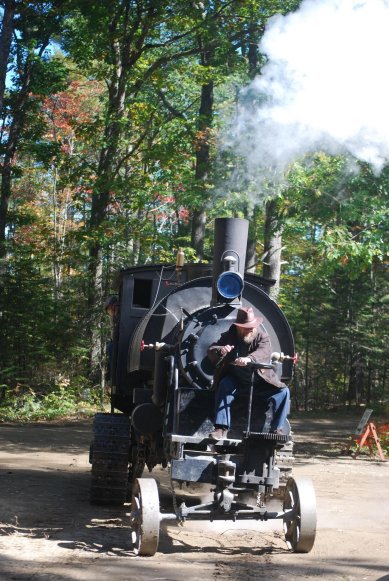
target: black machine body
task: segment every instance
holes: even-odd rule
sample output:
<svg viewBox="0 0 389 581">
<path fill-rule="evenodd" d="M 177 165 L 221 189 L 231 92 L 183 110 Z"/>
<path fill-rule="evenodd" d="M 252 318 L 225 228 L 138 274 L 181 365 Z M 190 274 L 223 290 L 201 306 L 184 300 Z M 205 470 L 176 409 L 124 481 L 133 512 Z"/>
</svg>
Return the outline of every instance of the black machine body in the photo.
<svg viewBox="0 0 389 581">
<path fill-rule="evenodd" d="M 299 552 L 308 552 L 313 546 L 316 527 L 315 494 L 310 480 L 298 481 L 292 477 L 293 441 L 290 424 L 286 421 L 281 434 L 270 431 L 272 415 L 271 405 L 266 407 L 253 386 L 243 386 L 231 409 L 232 419 L 228 437 L 216 441 L 208 437 L 214 428 L 215 376 L 216 368 L 207 355 L 208 347 L 233 325 L 239 307 L 251 307 L 256 315 L 262 319 L 261 327 L 270 336 L 274 358 L 261 364 L 274 370 L 285 385 L 291 380 L 295 356 L 293 336 L 289 325 L 280 308 L 268 295 L 269 286 L 274 282 L 244 271 L 248 225 L 245 219 L 216 219 L 213 265 L 201 264 L 170 266 L 156 265 L 127 269 L 121 273 L 120 292 L 120 311 L 115 329 L 112 369 L 112 409 L 110 414 L 96 414 L 94 426 L 94 437 L 91 448 L 92 477 L 91 498 L 94 502 L 127 502 L 131 492 L 131 522 L 135 550 L 142 555 L 153 555 L 158 546 L 160 520 L 206 519 L 210 520 L 283 519 L 287 548 Z M 145 466 L 151 470 L 157 466 L 167 467 L 172 485 L 172 512 L 160 512 L 157 481 L 141 477 Z M 279 501 L 281 510 L 269 511 L 269 501 Z"/>
</svg>

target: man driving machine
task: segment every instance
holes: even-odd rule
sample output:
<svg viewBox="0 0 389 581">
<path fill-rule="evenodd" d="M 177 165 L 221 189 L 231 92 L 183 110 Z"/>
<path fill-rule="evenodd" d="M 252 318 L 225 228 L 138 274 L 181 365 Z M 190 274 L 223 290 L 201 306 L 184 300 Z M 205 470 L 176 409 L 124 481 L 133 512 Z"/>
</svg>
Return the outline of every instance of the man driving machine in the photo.
<svg viewBox="0 0 389 581">
<path fill-rule="evenodd" d="M 216 386 L 214 430 L 208 435 L 211 439 L 218 440 L 226 438 L 231 424 L 231 406 L 235 399 L 241 386 L 250 386 L 253 381 L 253 388 L 259 392 L 260 398 L 266 402 L 268 407 L 271 403 L 273 407 L 273 415 L 270 427 L 271 432 L 281 434 L 289 409 L 290 393 L 288 387 L 282 383 L 273 369 L 258 369 L 252 370 L 250 363 L 270 363 L 272 350 L 269 336 L 261 325 L 263 319 L 255 316 L 253 309 L 249 307 L 238 308 L 236 320 L 226 332 L 222 334 L 219 340 L 208 348 L 208 356 L 211 362 L 218 367 L 215 379 Z"/>
</svg>

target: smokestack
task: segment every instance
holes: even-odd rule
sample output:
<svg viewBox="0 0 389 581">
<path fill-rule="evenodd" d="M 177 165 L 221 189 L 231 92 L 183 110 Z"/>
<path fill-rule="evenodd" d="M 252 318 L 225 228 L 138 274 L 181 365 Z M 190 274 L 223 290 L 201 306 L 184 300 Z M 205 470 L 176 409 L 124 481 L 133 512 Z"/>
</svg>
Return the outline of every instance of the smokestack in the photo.
<svg viewBox="0 0 389 581">
<path fill-rule="evenodd" d="M 249 223 L 247 220 L 235 218 L 218 218 L 215 220 L 214 241 L 213 266 L 212 304 L 220 302 L 231 302 L 228 300 L 220 300 L 220 294 L 217 288 L 217 282 L 221 274 L 225 272 L 240 273 L 243 282 L 246 256 Z"/>
</svg>

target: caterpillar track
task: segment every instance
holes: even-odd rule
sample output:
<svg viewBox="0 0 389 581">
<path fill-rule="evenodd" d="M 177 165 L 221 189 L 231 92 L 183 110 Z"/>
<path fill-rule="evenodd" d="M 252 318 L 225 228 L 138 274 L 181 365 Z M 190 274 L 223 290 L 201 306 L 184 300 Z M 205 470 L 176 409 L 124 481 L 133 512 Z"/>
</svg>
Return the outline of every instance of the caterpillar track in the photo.
<svg viewBox="0 0 389 581">
<path fill-rule="evenodd" d="M 90 458 L 92 469 L 90 495 L 91 502 L 99 504 L 123 504 L 127 498 L 129 453 L 130 449 L 130 418 L 123 414 L 111 414 L 99 413 L 95 415 L 93 427 L 93 440 L 91 445 Z"/>
</svg>

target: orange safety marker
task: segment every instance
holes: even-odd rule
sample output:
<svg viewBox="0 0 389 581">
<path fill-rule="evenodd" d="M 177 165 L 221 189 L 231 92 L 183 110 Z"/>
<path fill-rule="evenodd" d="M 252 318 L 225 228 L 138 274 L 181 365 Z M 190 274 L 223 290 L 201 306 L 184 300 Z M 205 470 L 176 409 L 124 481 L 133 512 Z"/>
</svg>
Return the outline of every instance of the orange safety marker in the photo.
<svg viewBox="0 0 389 581">
<path fill-rule="evenodd" d="M 354 444 L 360 440 L 363 431 L 369 420 L 372 413 L 373 413 L 373 409 L 366 409 L 363 414 L 359 422 L 357 427 L 354 432 L 353 436 L 351 436 L 351 438 L 346 450 L 344 450 L 344 453 L 349 454 L 351 448 Z"/>
<path fill-rule="evenodd" d="M 378 452 L 382 461 L 386 461 L 381 447 L 380 440 L 377 433 L 377 429 L 374 423 L 369 422 L 362 436 L 356 439 L 357 447 L 357 451 L 353 455 L 354 459 L 359 454 L 363 446 L 368 446 L 371 454 L 373 454 L 373 450 L 372 446 L 374 441 L 377 447 Z M 383 426 L 384 429 L 388 426 Z"/>
</svg>

